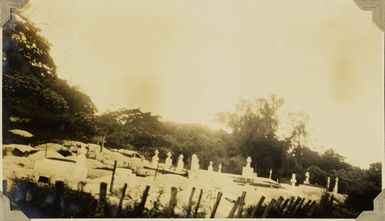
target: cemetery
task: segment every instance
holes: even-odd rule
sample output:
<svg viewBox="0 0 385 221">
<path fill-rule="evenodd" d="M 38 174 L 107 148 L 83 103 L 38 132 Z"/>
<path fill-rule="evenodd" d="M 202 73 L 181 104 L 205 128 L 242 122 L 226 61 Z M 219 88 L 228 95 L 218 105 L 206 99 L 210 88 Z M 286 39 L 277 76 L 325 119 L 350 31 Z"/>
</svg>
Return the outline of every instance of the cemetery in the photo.
<svg viewBox="0 0 385 221">
<path fill-rule="evenodd" d="M 268 178 L 259 176 L 250 165 L 253 159 L 247 157 L 244 162 L 241 175 L 223 172 L 221 162 L 210 161 L 208 166 L 204 169 L 199 163 L 199 156 L 195 154 L 189 157 L 180 154 L 175 156 L 170 152 L 166 153 L 166 159 L 160 159 L 158 149 L 155 150 L 151 159 L 146 159 L 137 152 L 121 151 L 117 149 L 108 149 L 96 144 L 67 141 L 55 144 L 51 143 L 43 144 L 34 147 L 27 145 L 8 144 L 3 146 L 4 178 L 4 189 L 11 201 L 16 204 L 27 201 L 34 202 L 34 198 L 39 197 L 33 191 L 18 184 L 21 180 L 25 180 L 35 188 L 52 188 L 53 192 L 65 193 L 64 188 L 68 193 L 84 194 L 98 205 L 107 202 L 115 212 L 109 213 L 109 217 L 126 217 L 122 214 L 125 207 L 127 211 L 135 211 L 135 216 L 142 217 L 137 212 L 150 211 L 156 206 L 167 212 L 167 217 L 294 217 L 316 217 L 318 212 L 327 208 L 340 205 L 346 200 L 346 195 L 338 193 L 338 176 L 334 186 L 330 186 L 330 176 L 325 187 L 317 185 L 311 183 L 311 174 L 307 171 L 303 183 L 298 182 L 294 172 L 289 183 L 282 183 L 271 178 L 274 171 L 270 170 Z M 69 213 L 73 216 L 90 217 L 97 215 Z M 43 196 L 45 202 L 56 194 Z M 186 157 L 191 159 L 186 163 Z M 60 210 L 67 211 L 65 207 Z M 66 153 L 65 156 L 59 153 Z"/>
<path fill-rule="evenodd" d="M 72 3 L 57 0 L 48 6 L 43 0 L 30 1 L 27 5 L 14 4 L 3 4 L 3 53 L 2 184 L 0 202 L 33 218 L 355 218 L 362 220 L 384 217 L 383 190 L 383 71 L 375 51 L 383 46 L 383 38 L 368 24 L 370 16 L 358 16 L 359 9 L 351 3 L 306 4 L 302 2 L 293 7 L 287 0 L 270 5 L 265 1 L 197 2 L 160 4 L 137 1 L 121 1 L 117 4 L 85 0 L 70 11 Z M 362 1 L 372 5 L 360 9 L 371 10 L 373 19 L 379 18 L 375 5 L 380 0 Z M 277 25 L 289 29 L 283 38 L 277 31 Z M 356 50 L 363 42 L 370 42 L 368 50 Z M 105 22 L 105 10 L 113 13 Z M 273 13 L 277 18 L 270 19 Z"/>
</svg>

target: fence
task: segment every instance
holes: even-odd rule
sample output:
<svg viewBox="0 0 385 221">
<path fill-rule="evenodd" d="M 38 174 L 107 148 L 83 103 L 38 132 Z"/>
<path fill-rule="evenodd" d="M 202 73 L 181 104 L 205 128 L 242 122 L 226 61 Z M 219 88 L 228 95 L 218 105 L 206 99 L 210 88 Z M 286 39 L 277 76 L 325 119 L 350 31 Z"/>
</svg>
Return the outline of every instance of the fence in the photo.
<svg viewBox="0 0 385 221">
<path fill-rule="evenodd" d="M 171 193 L 167 206 L 161 210 L 155 206 L 152 208 L 145 208 L 146 201 L 151 187 L 147 185 L 142 194 L 140 201 L 132 207 L 127 207 L 123 208 L 124 202 L 127 198 L 126 193 L 129 186 L 125 183 L 118 197 L 119 201 L 116 205 L 107 199 L 112 193 L 107 190 L 107 183 L 101 182 L 98 197 L 94 197 L 89 193 L 82 192 L 81 183 L 78 190 L 72 190 L 66 187 L 63 181 L 56 181 L 54 185 L 43 183 L 45 182 L 36 183 L 26 180 L 18 180 L 13 183 L 10 191 L 5 193 L 15 205 L 29 216 L 33 218 L 41 218 L 56 217 L 61 218 L 76 217 L 80 218 L 101 217 L 133 217 L 194 218 L 205 217 L 206 213 L 201 208 L 201 201 L 204 190 L 200 189 L 197 201 L 193 201 L 194 197 L 198 192 L 195 187 L 191 189 L 188 199 L 186 199 L 187 205 L 182 214 L 175 213 L 175 209 L 177 202 L 178 189 L 175 187 L 171 187 Z M 325 194 L 319 202 L 298 197 L 271 199 L 268 203 L 265 196 L 261 196 L 259 200 L 253 205 L 245 208 L 246 192 L 243 192 L 237 199 L 228 213 L 227 218 L 295 218 L 332 217 L 333 208 L 337 208 L 333 204 L 334 199 L 332 194 Z M 210 213 L 210 218 L 216 217 L 217 210 L 223 199 L 223 193 L 218 191 Z M 7 182 L 2 182 L 5 186 L 4 190 L 7 190 Z"/>
</svg>

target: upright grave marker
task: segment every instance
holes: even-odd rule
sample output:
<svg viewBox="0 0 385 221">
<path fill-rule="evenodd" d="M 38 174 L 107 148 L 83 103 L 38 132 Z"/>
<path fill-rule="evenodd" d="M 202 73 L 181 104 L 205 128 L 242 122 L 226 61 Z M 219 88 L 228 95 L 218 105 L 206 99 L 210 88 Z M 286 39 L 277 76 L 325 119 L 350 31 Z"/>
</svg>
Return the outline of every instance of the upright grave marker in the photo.
<svg viewBox="0 0 385 221">
<path fill-rule="evenodd" d="M 257 175 L 254 173 L 254 169 L 251 166 L 251 161 L 252 163 L 251 157 L 247 157 L 246 164 L 246 166 L 242 168 L 242 176 L 246 178 L 253 178 Z"/>
<path fill-rule="evenodd" d="M 213 172 L 213 163 L 211 160 L 209 163 L 208 169 L 206 169 L 210 172 Z"/>
<path fill-rule="evenodd" d="M 339 179 L 337 176 L 335 179 L 335 184 L 333 188 L 333 193 L 338 193 L 338 185 Z"/>
<path fill-rule="evenodd" d="M 272 169 L 270 169 L 269 172 L 269 179 L 272 179 Z"/>
<path fill-rule="evenodd" d="M 199 164 L 199 160 L 196 154 L 193 154 L 191 158 L 191 163 L 190 170 L 193 171 L 198 171 L 200 168 Z"/>
<path fill-rule="evenodd" d="M 172 156 L 171 152 L 168 152 L 167 155 L 167 157 L 165 161 L 165 169 L 170 169 L 172 166 L 172 161 L 171 156 Z"/>
<path fill-rule="evenodd" d="M 220 163 L 218 167 L 218 173 L 222 173 L 222 163 Z"/>
<path fill-rule="evenodd" d="M 155 151 L 154 157 L 153 155 L 151 162 L 151 167 L 153 168 L 157 168 L 159 162 L 159 158 L 158 156 L 159 152 L 157 148 Z"/>
<path fill-rule="evenodd" d="M 184 158 L 183 154 L 180 154 L 178 158 L 177 167 L 176 166 L 176 171 L 179 172 L 183 171 L 184 167 L 184 165 L 183 158 Z"/>
<path fill-rule="evenodd" d="M 292 173 L 292 177 L 290 181 L 291 182 L 291 186 L 295 186 L 297 182 L 296 178 L 296 174 L 294 173 Z"/>
<path fill-rule="evenodd" d="M 310 177 L 310 173 L 308 171 L 305 173 L 305 177 L 304 184 L 310 184 L 310 180 L 309 182 Z"/>
</svg>

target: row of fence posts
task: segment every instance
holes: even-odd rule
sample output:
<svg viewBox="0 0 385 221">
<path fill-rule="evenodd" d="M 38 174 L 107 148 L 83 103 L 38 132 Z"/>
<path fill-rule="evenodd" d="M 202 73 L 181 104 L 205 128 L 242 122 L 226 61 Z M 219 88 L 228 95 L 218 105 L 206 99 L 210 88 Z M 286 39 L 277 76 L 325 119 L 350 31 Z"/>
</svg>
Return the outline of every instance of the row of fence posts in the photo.
<svg viewBox="0 0 385 221">
<path fill-rule="evenodd" d="M 172 186 L 171 192 L 168 209 L 167 209 L 170 216 L 174 216 L 174 210 L 176 206 L 177 202 L 177 188 Z M 141 213 L 143 212 L 145 203 L 146 202 L 150 186 L 146 186 L 143 194 L 142 199 L 138 206 L 135 208 L 136 212 Z M 103 206 L 105 202 L 106 196 L 106 189 L 107 183 L 100 183 L 100 192 L 99 197 L 101 201 L 101 206 Z M 196 189 L 194 187 L 191 192 L 187 206 L 186 214 L 188 218 L 191 215 L 192 205 L 192 200 Z M 222 196 L 222 192 L 218 192 L 217 198 L 215 203 L 211 212 L 210 218 L 214 218 Z M 123 201 L 126 193 L 127 185 L 128 184 L 124 184 L 121 197 L 119 202 L 118 211 L 120 213 L 122 209 Z M 114 177 L 116 172 L 117 162 L 115 159 L 114 163 L 110 185 L 110 193 L 113 193 Z M 193 217 L 197 217 L 199 208 L 203 193 L 203 191 L 201 188 L 197 203 L 194 212 Z M 244 195 L 246 194 L 244 191 Z"/>
<path fill-rule="evenodd" d="M 270 212 L 275 212 L 271 213 L 275 217 L 293 217 L 298 214 L 302 217 L 312 217 L 313 214 L 317 206 L 316 201 L 309 200 L 305 204 L 305 198 L 293 197 L 285 200 L 282 196 L 277 199 L 273 199 L 264 207 L 263 203 L 266 198 L 262 195 L 260 199 L 249 215 L 252 218 L 260 217 L 265 218 L 269 216 Z M 196 218 L 198 215 L 198 210 L 202 199 L 203 191 L 201 188 L 194 210 L 192 211 L 193 199 L 196 189 L 197 188 L 193 187 L 189 197 L 185 216 L 190 217 L 193 212 L 192 217 Z M 243 190 L 242 194 L 238 197 L 228 215 L 228 218 L 235 218 L 233 217 L 241 218 L 245 203 L 246 192 Z M 60 214 L 60 204 L 63 199 L 64 189 L 65 191 L 65 185 L 63 181 L 55 181 L 55 199 L 54 203 L 57 214 Z M 104 214 L 104 209 L 106 205 L 107 183 L 104 182 L 100 183 L 98 210 L 97 213 Z M 174 215 L 174 210 L 177 203 L 177 188 L 172 186 L 169 204 L 167 211 L 171 217 Z M 150 186 L 146 186 L 139 204 L 134 209 L 137 214 L 141 214 L 144 210 L 146 201 L 149 194 Z M 222 192 L 218 192 L 213 208 L 210 215 L 210 218 L 214 218 L 223 195 Z M 123 204 L 127 189 L 127 184 L 124 184 L 118 206 L 118 213 L 119 215 L 122 211 Z M 113 168 L 109 191 L 112 193 L 114 184 L 114 177 L 116 172 L 117 162 L 115 160 Z M 3 182 L 3 188 L 5 195 L 7 190 L 7 183 L 5 179 Z M 333 196 L 331 195 L 328 200 L 333 206 Z"/>
<path fill-rule="evenodd" d="M 272 199 L 267 205 L 263 206 L 266 197 L 262 195 L 255 207 L 252 207 L 252 211 L 248 216 L 251 218 L 258 218 L 256 217 L 265 218 L 270 216 L 279 217 L 293 217 L 297 216 L 304 217 L 312 217 L 313 214 L 317 206 L 316 201 L 309 200 L 305 203 L 306 199 L 299 197 L 292 197 L 285 200 L 282 196 L 277 199 Z M 228 215 L 227 218 L 242 218 L 244 210 L 246 192 L 244 191 L 241 196 L 238 197 Z M 202 199 L 203 191 L 201 188 L 198 199 L 194 211 L 192 208 L 194 195 L 196 191 L 196 187 L 193 187 L 190 193 L 186 209 L 186 217 L 191 217 L 192 212 L 192 217 L 196 218 L 198 214 L 198 210 Z M 174 216 L 174 212 L 177 202 L 177 187 L 171 187 L 171 192 L 169 204 L 166 210 L 170 217 Z M 139 214 L 143 212 L 148 195 L 150 186 L 146 186 L 139 204 L 134 210 Z M 223 195 L 223 192 L 218 192 L 216 199 L 210 214 L 210 218 L 214 218 Z M 106 198 L 106 183 L 100 183 L 100 197 L 101 205 L 103 205 Z M 120 199 L 118 209 L 119 213 L 122 209 L 123 202 L 127 189 L 127 184 L 124 184 L 123 190 Z"/>
<path fill-rule="evenodd" d="M 305 204 L 306 199 L 298 197 L 297 198 L 293 197 L 285 200 L 282 196 L 277 199 L 272 199 L 265 207 L 263 204 L 265 200 L 265 196 L 262 195 L 255 207 L 252 207 L 251 213 L 247 215 L 251 218 L 265 218 L 271 215 L 275 217 L 312 217 L 317 207 L 316 201 L 312 200 L 308 200 Z M 201 188 L 194 210 L 193 209 L 193 198 L 196 191 L 196 187 L 193 187 L 189 196 L 186 211 L 186 217 L 192 217 L 196 218 L 198 216 L 198 212 L 202 198 L 203 192 Z M 55 183 L 54 206 L 55 214 L 60 214 L 61 209 L 61 203 L 64 197 L 65 185 L 63 181 L 56 181 Z M 238 197 L 228 215 L 227 218 L 242 218 L 245 202 L 246 193 L 244 190 L 241 196 Z M 104 182 L 100 183 L 98 207 L 97 213 L 104 214 L 107 203 L 107 183 Z M 171 192 L 169 204 L 166 210 L 170 217 L 174 216 L 174 210 L 177 204 L 177 193 L 178 191 L 176 187 L 171 187 Z M 140 203 L 133 209 L 136 214 L 142 214 L 145 208 L 145 204 L 149 194 L 150 186 L 145 186 Z M 214 218 L 223 195 L 222 192 L 218 192 L 213 208 L 210 214 L 210 218 Z M 122 211 L 124 199 L 128 188 L 127 184 L 124 184 L 118 206 L 117 214 L 120 215 Z M 3 190 L 5 195 L 7 195 L 7 181 L 3 179 Z M 332 194 L 326 199 L 332 207 L 334 198 Z M 25 190 L 26 195 L 27 190 Z"/>
<path fill-rule="evenodd" d="M 282 196 L 278 200 L 273 199 L 265 206 L 262 205 L 266 198 L 262 195 L 255 207 L 252 207 L 251 213 L 249 214 L 250 218 L 254 218 L 258 217 L 265 218 L 271 214 L 275 217 L 312 217 L 317 207 L 316 201 L 309 200 L 305 203 L 305 198 L 293 197 L 285 200 Z M 191 217 L 191 213 L 195 219 L 198 215 L 198 210 L 202 199 L 203 191 L 201 188 L 194 210 L 192 208 L 194 195 L 196 191 L 196 187 L 193 187 L 190 194 L 186 210 L 186 217 Z M 56 181 L 55 183 L 54 212 L 59 215 L 61 208 L 61 203 L 63 199 L 65 189 L 65 185 L 63 181 Z M 228 215 L 227 218 L 242 218 L 245 202 L 246 192 L 244 191 L 240 197 L 238 197 Z M 97 213 L 104 214 L 104 210 L 107 200 L 107 183 L 103 182 L 100 183 L 99 198 Z M 169 203 L 167 210 L 168 214 L 172 217 L 177 203 L 177 187 L 171 187 L 171 193 Z M 149 194 L 150 186 L 146 186 L 143 193 L 140 203 L 134 209 L 135 213 L 140 214 L 144 211 L 146 201 Z M 222 192 L 218 192 L 212 211 L 211 210 L 210 218 L 214 218 L 223 195 Z M 121 214 L 124 200 L 127 190 L 127 184 L 124 184 L 119 201 L 117 214 Z M 7 181 L 3 179 L 3 190 L 5 195 L 7 195 Z M 333 195 L 329 195 L 327 200 L 331 206 L 333 204 Z M 24 190 L 25 194 L 28 190 Z"/>
<path fill-rule="evenodd" d="M 253 209 L 250 215 L 251 218 L 259 217 L 264 218 L 268 217 L 271 211 L 274 211 L 274 216 L 283 217 L 289 217 L 294 215 L 301 211 L 303 217 L 311 217 L 316 209 L 316 201 L 308 200 L 306 204 L 302 207 L 305 202 L 305 198 L 297 197 L 297 200 L 293 197 L 285 200 L 282 196 L 277 200 L 273 199 L 264 207 L 263 203 L 266 198 L 262 196 L 254 208 Z M 246 192 L 242 191 L 242 196 L 238 197 L 229 213 L 228 218 L 235 218 L 233 217 L 241 218 L 245 202 Z M 190 217 L 192 212 L 193 212 L 193 217 L 197 217 L 199 208 L 203 193 L 201 188 L 195 209 L 192 211 L 192 199 L 197 188 L 193 187 L 188 200 L 186 211 L 186 216 Z M 174 210 L 176 206 L 177 191 L 177 187 L 172 187 L 171 192 L 168 209 L 167 210 L 170 216 L 174 216 Z M 150 186 L 146 186 L 142 196 L 142 199 L 139 204 L 135 209 L 135 212 L 139 213 L 143 212 L 148 195 Z M 100 192 L 99 196 L 100 202 L 100 208 L 104 207 L 106 201 L 107 187 L 107 183 L 100 183 Z M 223 194 L 222 192 L 218 192 L 213 208 L 210 215 L 210 218 L 214 218 Z M 124 199 L 127 188 L 127 184 L 124 184 L 118 207 L 118 213 L 121 213 Z M 113 167 L 109 191 L 112 193 L 113 191 L 115 172 L 116 173 L 117 162 L 115 159 Z"/>
<path fill-rule="evenodd" d="M 193 217 L 197 217 L 199 208 L 203 193 L 202 188 L 200 191 L 197 203 L 193 212 L 192 210 L 192 201 L 195 190 L 194 186 L 190 195 L 187 208 L 187 217 L 191 216 L 191 211 L 193 213 Z M 98 212 L 103 214 L 106 203 L 107 193 L 107 184 L 103 182 L 100 183 Z M 170 198 L 168 206 L 166 210 L 170 217 L 175 216 L 174 211 L 177 204 L 177 193 L 178 191 L 176 187 L 171 187 L 171 191 Z M 150 186 L 146 186 L 143 193 L 140 203 L 134 208 L 134 212 L 138 214 L 143 213 L 147 199 L 149 194 Z M 127 189 L 127 184 L 124 184 L 120 198 L 118 206 L 118 214 L 122 213 L 123 204 Z M 221 195 L 219 195 L 219 199 L 218 197 L 215 205 L 212 214 L 213 218 L 217 207 L 218 207 Z"/>
</svg>

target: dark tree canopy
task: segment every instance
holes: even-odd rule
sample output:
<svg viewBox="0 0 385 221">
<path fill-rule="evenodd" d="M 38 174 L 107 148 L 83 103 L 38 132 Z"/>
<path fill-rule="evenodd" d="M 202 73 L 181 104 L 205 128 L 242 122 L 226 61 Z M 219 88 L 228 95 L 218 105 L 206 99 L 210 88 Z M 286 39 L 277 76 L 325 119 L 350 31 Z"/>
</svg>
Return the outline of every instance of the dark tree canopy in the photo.
<svg viewBox="0 0 385 221">
<path fill-rule="evenodd" d="M 32 129 L 39 135 L 43 137 L 51 137 L 50 133 L 55 133 L 62 137 L 79 137 L 90 136 L 94 131 L 95 124 L 94 119 L 94 114 L 96 109 L 90 98 L 85 94 L 58 77 L 56 70 L 56 66 L 50 54 L 50 43 L 40 34 L 40 30 L 30 21 L 21 15 L 15 14 L 12 18 L 3 28 L 3 114 L 4 132 L 13 127 L 18 127 Z M 10 116 L 14 119 L 28 119 L 28 123 L 22 123 L 17 121 L 10 121 Z"/>
<path fill-rule="evenodd" d="M 158 116 L 153 115 L 149 112 L 143 112 L 138 109 L 119 109 L 121 110 L 105 113 L 97 117 L 98 133 L 106 136 L 109 144 L 113 146 L 127 147 L 135 146 L 139 148 L 144 147 L 157 146 L 166 145 L 165 141 L 161 137 L 163 126 L 159 120 Z"/>
</svg>

